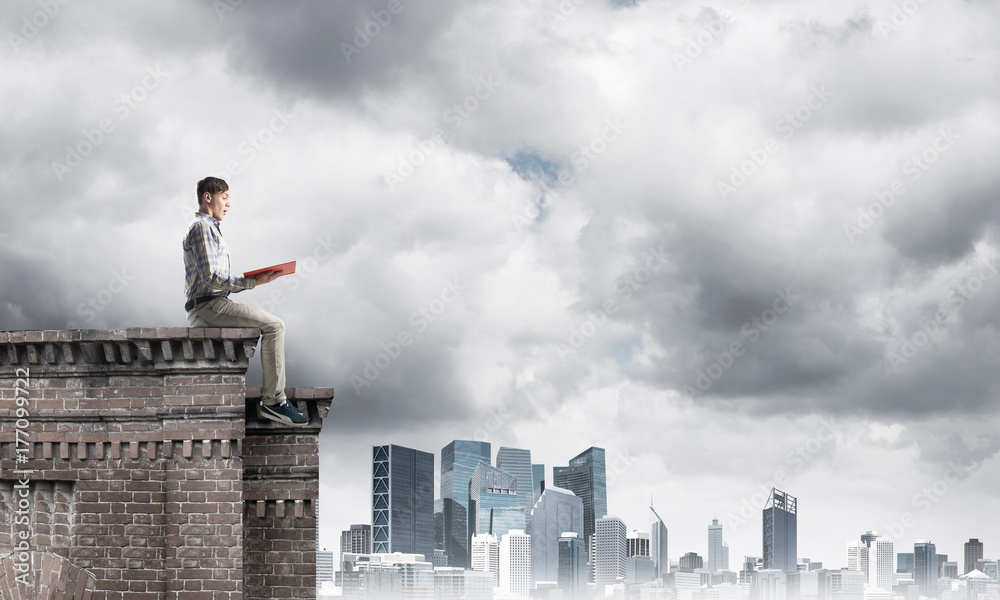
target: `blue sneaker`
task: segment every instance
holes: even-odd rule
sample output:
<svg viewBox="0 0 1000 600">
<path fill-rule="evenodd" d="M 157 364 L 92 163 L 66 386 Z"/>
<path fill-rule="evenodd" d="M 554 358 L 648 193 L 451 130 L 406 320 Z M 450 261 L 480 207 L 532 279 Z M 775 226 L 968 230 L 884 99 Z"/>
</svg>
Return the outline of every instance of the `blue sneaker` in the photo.
<svg viewBox="0 0 1000 600">
<path fill-rule="evenodd" d="M 282 424 L 294 427 L 300 427 L 309 425 L 309 419 L 304 416 L 286 399 L 282 403 L 275 405 L 265 405 L 261 402 L 259 405 L 259 414 L 260 416 Z"/>
</svg>

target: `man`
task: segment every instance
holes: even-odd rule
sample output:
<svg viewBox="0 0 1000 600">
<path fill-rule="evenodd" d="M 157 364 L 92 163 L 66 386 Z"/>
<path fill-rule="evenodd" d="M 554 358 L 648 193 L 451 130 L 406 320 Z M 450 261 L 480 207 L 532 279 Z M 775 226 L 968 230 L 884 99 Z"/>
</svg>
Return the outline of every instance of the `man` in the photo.
<svg viewBox="0 0 1000 600">
<path fill-rule="evenodd" d="M 228 185 L 223 179 L 207 177 L 196 184 L 199 207 L 183 241 L 187 320 L 192 327 L 258 327 L 262 332 L 261 355 L 263 375 L 261 399 L 258 411 L 260 416 L 290 426 L 306 426 L 309 422 L 285 397 L 284 324 L 281 319 L 263 310 L 231 301 L 228 295 L 271 282 L 277 278 L 277 274 L 270 271 L 248 278 L 232 274 L 228 247 L 222 236 L 220 224 L 230 206 Z"/>
</svg>

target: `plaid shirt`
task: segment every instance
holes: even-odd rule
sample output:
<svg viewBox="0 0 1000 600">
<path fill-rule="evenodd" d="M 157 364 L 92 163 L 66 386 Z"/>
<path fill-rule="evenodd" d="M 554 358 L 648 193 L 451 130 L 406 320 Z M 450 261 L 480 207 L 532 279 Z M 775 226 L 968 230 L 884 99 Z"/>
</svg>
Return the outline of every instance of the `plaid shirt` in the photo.
<svg viewBox="0 0 1000 600">
<path fill-rule="evenodd" d="M 187 300 L 210 295 L 226 296 L 230 293 L 255 288 L 255 279 L 231 275 L 231 266 L 228 246 L 222 236 L 219 221 L 204 213 L 196 212 L 183 241 L 185 272 L 185 294 Z"/>
</svg>

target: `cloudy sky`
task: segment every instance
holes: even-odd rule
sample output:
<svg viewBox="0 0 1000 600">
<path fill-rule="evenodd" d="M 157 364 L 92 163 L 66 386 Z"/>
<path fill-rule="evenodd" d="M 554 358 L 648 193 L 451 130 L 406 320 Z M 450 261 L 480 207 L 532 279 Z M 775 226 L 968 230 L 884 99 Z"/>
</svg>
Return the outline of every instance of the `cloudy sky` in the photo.
<svg viewBox="0 0 1000 600">
<path fill-rule="evenodd" d="M 899 552 L 926 538 L 954 559 L 971 536 L 984 541 L 987 556 L 1000 558 L 998 392 L 1000 269 L 998 7 L 984 1 L 594 0 L 260 2 L 254 1 L 71 2 L 23 0 L 0 7 L 0 203 L 0 328 L 11 330 L 185 325 L 180 241 L 195 207 L 195 181 L 211 173 L 230 182 L 232 207 L 223 227 L 238 271 L 297 259 L 299 274 L 236 297 L 279 314 L 287 322 L 289 386 L 335 386 L 337 399 L 322 436 L 321 546 L 337 547 L 340 529 L 369 520 L 370 446 L 390 442 L 437 453 L 454 438 L 527 448 L 549 471 L 593 444 L 608 450 L 610 511 L 646 531 L 650 497 L 670 528 L 670 555 L 707 551 L 707 526 L 715 515 L 724 524 L 734 569 L 745 555 L 760 555 L 761 507 L 774 483 L 799 499 L 799 553 L 835 568 L 846 565 L 845 543 L 869 529 L 893 533 Z"/>
</svg>

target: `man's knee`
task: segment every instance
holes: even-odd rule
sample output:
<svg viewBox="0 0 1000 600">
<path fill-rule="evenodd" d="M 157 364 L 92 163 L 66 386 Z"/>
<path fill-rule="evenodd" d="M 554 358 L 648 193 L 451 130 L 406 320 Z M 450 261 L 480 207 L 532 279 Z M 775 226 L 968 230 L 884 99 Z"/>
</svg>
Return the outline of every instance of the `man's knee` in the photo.
<svg viewBox="0 0 1000 600">
<path fill-rule="evenodd" d="M 285 325 L 282 319 L 273 315 L 268 320 L 263 323 L 260 327 L 262 334 L 283 334 L 285 330 Z"/>
</svg>

